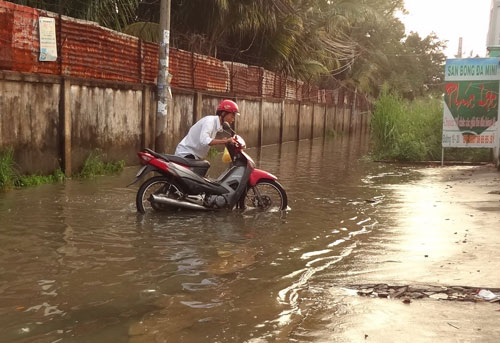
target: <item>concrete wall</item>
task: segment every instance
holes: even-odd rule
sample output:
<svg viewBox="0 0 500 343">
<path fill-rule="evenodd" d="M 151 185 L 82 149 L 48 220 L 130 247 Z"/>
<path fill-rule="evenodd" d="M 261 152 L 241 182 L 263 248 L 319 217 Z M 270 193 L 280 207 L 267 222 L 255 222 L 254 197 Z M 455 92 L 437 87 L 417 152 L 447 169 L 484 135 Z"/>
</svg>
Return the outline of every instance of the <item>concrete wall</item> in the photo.
<svg viewBox="0 0 500 343">
<path fill-rule="evenodd" d="M 9 147 L 14 147 L 14 158 L 22 172 L 33 173 L 45 173 L 52 172 L 60 166 L 60 133 L 59 102 L 60 84 L 45 82 L 38 78 L 33 78 L 28 82 L 21 81 L 17 76 L 10 79 L 0 80 L 0 150 Z M 55 81 L 51 79 L 45 81 Z"/>
<path fill-rule="evenodd" d="M 90 151 L 97 149 L 102 150 L 111 158 L 119 155 L 128 165 L 137 161 L 136 153 L 141 147 L 142 123 L 142 116 L 138 115 L 142 109 L 142 90 L 118 89 L 72 84 L 70 94 L 70 105 L 72 126 L 71 135 L 72 148 L 71 157 L 72 166 L 80 167 L 88 156 Z"/>
<path fill-rule="evenodd" d="M 347 106 L 344 107 L 343 116 L 343 124 L 342 131 L 348 133 L 350 132 L 350 123 L 351 109 Z"/>
<path fill-rule="evenodd" d="M 224 99 L 219 97 L 209 96 L 203 96 L 202 103 L 202 107 L 201 111 L 203 116 L 208 115 L 215 115 L 219 102 Z"/>
<path fill-rule="evenodd" d="M 21 173 L 50 173 L 60 167 L 68 174 L 78 171 L 89 154 L 98 148 L 111 160 L 123 159 L 128 164 L 137 164 L 136 152 L 147 146 L 160 152 L 173 153 L 177 144 L 196 121 L 204 115 L 215 114 L 217 106 L 223 97 L 218 94 L 204 94 L 192 91 L 174 89 L 166 118 L 157 116 L 156 109 L 155 88 L 139 84 L 96 81 L 14 72 L 0 71 L 0 150 L 11 147 L 15 150 L 14 158 Z M 359 113 L 356 109 L 351 121 L 351 106 L 346 104 L 338 106 L 271 99 L 249 98 L 237 98 L 241 114 L 236 120 L 235 129 L 246 141 L 248 147 L 320 137 L 328 130 L 349 132 L 369 130 L 370 117 L 368 113 Z"/>
<path fill-rule="evenodd" d="M 167 117 L 168 121 L 167 128 L 168 133 L 167 138 L 167 144 L 166 151 L 174 154 L 177 143 L 183 138 L 190 128 L 195 122 L 194 110 L 195 108 L 195 96 L 192 94 L 184 94 L 173 94 L 173 100 L 170 107 L 172 110 L 167 113 Z M 213 114 L 216 112 L 209 112 L 205 114 Z"/>
<path fill-rule="evenodd" d="M 248 100 L 238 99 L 238 103 L 240 110 L 240 116 L 237 117 L 235 123 L 235 130 L 238 134 L 244 138 L 248 147 L 254 147 L 259 145 L 259 140 L 260 138 L 259 133 L 261 129 L 260 124 L 260 112 L 261 102 L 256 100 Z"/>
<path fill-rule="evenodd" d="M 337 106 L 327 105 L 326 108 L 325 131 L 327 133 L 336 131 L 336 125 L 335 127 L 336 121 L 336 112 Z"/>
<path fill-rule="evenodd" d="M 272 102 L 266 101 L 262 103 L 263 134 L 262 139 L 262 145 L 268 145 L 281 143 L 280 142 L 281 112 L 282 112 L 281 106 L 281 102 Z"/>
<path fill-rule="evenodd" d="M 301 104 L 300 106 L 299 123 L 299 140 L 306 139 L 310 139 L 311 137 L 312 128 L 313 110 L 313 105 L 311 104 Z"/>
<path fill-rule="evenodd" d="M 339 104 L 336 106 L 335 123 L 335 127 L 334 131 L 339 132 L 343 132 L 343 128 L 344 112 L 345 108 L 343 104 Z"/>
<path fill-rule="evenodd" d="M 61 167 L 70 173 L 79 169 L 92 151 L 99 149 L 110 160 L 122 159 L 129 165 L 137 162 L 136 152 L 144 146 L 150 146 L 154 135 L 151 129 L 154 116 L 151 112 L 152 93 L 151 88 L 132 84 L 127 85 L 110 82 L 88 82 L 84 80 L 10 72 L 0 72 L 0 150 L 10 147 L 14 148 L 14 158 L 21 173 L 50 173 Z"/>
<path fill-rule="evenodd" d="M 299 106 L 300 106 L 298 102 L 285 102 L 285 106 L 283 116 L 283 120 L 282 141 L 285 142 L 290 141 L 294 141 L 298 139 L 298 133 L 299 111 Z"/>
<path fill-rule="evenodd" d="M 313 138 L 321 137 L 324 136 L 325 124 L 325 111 L 326 105 L 322 104 L 314 104 L 313 107 L 313 123 L 312 121 L 313 130 L 312 135 L 313 133 Z"/>
</svg>

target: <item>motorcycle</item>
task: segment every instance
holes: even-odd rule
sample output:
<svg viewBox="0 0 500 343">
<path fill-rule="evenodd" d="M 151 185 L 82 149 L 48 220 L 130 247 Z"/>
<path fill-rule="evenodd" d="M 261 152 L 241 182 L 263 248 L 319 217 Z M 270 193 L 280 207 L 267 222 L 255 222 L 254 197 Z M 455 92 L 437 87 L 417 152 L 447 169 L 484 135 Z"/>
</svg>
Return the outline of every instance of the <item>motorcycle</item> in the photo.
<svg viewBox="0 0 500 343">
<path fill-rule="evenodd" d="M 287 195 L 282 185 L 277 181 L 277 177 L 265 171 L 256 168 L 255 161 L 245 152 L 246 144 L 242 137 L 235 134 L 229 126 L 225 124 L 224 131 L 233 137 L 233 144 L 225 144 L 231 159 L 231 166 L 215 180 L 205 177 L 210 165 L 209 161 L 188 159 L 173 155 L 161 154 L 147 148 L 137 154 L 143 165 L 130 185 L 135 184 L 151 171 L 160 174 L 147 179 L 141 184 L 136 196 L 136 206 L 138 212 L 143 213 L 154 211 L 165 211 L 179 209 L 199 210 L 240 209 L 256 209 L 266 211 L 282 211 L 287 209 Z"/>
</svg>

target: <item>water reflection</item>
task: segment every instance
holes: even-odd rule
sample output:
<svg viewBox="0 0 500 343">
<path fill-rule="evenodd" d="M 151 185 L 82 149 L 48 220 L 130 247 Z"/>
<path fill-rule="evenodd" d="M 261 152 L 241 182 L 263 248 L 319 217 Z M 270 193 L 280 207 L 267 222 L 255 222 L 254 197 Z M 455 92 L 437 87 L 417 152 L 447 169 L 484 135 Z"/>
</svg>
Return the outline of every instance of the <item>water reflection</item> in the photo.
<svg viewBox="0 0 500 343">
<path fill-rule="evenodd" d="M 0 272 L 0 327 L 5 340 L 11 342 L 35 341 L 40 342 L 146 342 L 168 340 L 177 342 L 206 341 L 233 342 L 268 340 L 287 336 L 306 315 L 322 280 L 337 280 L 356 276 L 356 258 L 370 243 L 377 228 L 379 207 L 384 203 L 387 190 L 380 186 L 390 181 L 393 175 L 409 174 L 403 167 L 396 172 L 392 166 L 380 166 L 360 159 L 369 147 L 366 135 L 301 141 L 247 150 L 261 168 L 276 175 L 287 191 L 291 210 L 286 214 L 250 212 L 181 212 L 138 215 L 135 211 L 135 188 L 125 188 L 137 170 L 129 168 L 120 177 L 103 177 L 88 181 L 70 181 L 62 185 L 52 185 L 0 194 Z M 218 176 L 226 166 L 213 161 L 210 176 Z"/>
</svg>

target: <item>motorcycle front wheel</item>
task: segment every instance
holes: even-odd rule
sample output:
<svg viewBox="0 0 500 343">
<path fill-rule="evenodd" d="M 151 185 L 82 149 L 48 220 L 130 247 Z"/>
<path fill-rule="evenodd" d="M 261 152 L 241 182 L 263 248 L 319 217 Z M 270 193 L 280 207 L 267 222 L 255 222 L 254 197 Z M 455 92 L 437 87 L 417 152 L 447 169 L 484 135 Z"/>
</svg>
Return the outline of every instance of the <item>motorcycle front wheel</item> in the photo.
<svg viewBox="0 0 500 343">
<path fill-rule="evenodd" d="M 287 195 L 283 187 L 277 181 L 264 179 L 259 181 L 258 181 L 256 185 L 248 188 L 246 195 L 240 199 L 239 206 L 242 209 L 257 209 L 270 212 L 287 210 Z"/>
<path fill-rule="evenodd" d="M 159 195 L 173 199 L 179 199 L 182 195 L 180 188 L 168 180 L 168 178 L 161 176 L 155 176 L 145 181 L 140 187 L 136 196 L 136 203 L 137 211 L 141 213 L 157 211 L 165 211 L 173 208 L 164 204 L 150 201 L 151 195 Z"/>
</svg>

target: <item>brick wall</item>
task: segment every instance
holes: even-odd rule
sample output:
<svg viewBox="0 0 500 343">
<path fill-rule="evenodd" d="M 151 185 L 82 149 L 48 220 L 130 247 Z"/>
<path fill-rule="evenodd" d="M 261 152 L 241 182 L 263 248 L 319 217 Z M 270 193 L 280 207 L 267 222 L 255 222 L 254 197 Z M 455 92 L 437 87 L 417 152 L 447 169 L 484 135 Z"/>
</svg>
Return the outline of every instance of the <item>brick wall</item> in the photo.
<svg viewBox="0 0 500 343">
<path fill-rule="evenodd" d="M 119 81 L 152 85 L 156 83 L 158 63 L 158 44 L 141 41 L 137 38 L 104 28 L 95 23 L 62 16 L 57 14 L 7 2 L 0 1 L 0 70 L 5 70 L 76 77 L 80 78 Z M 224 62 L 215 58 L 177 49 L 170 49 L 170 72 L 173 76 L 172 87 L 228 94 L 234 96 L 251 96 L 313 102 L 331 104 L 335 102 L 333 90 L 320 90 L 317 86 L 257 67 L 239 63 Z M 40 16 L 53 17 L 56 22 L 56 30 L 58 53 L 58 59 L 54 62 L 38 62 L 40 48 L 39 43 L 38 20 Z M 359 101 L 361 105 L 368 106 L 365 102 Z M 343 89 L 342 94 L 351 91 Z"/>
</svg>

